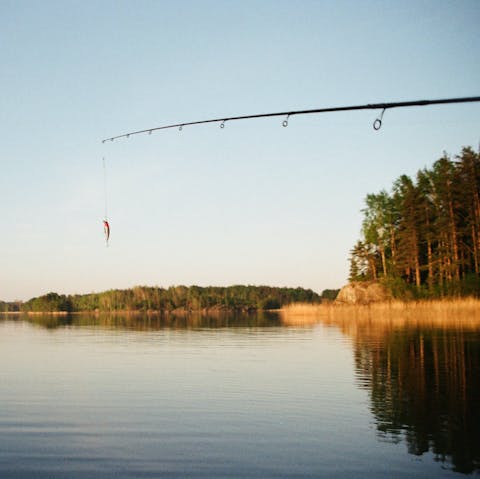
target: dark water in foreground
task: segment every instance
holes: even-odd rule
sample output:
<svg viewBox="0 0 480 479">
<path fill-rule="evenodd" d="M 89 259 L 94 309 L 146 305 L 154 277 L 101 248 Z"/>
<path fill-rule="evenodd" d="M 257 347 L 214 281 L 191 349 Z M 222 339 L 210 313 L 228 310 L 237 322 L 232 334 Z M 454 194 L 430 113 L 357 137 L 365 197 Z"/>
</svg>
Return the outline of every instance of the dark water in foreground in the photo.
<svg viewBox="0 0 480 479">
<path fill-rule="evenodd" d="M 367 323 L 359 327 L 321 323 L 304 327 L 285 327 L 277 316 L 173 319 L 96 318 L 92 316 L 57 318 L 39 316 L 28 320 L 5 318 L 0 320 L 0 478 L 40 478 L 269 477 L 455 477 L 480 471 L 480 329 L 472 327 L 455 328 L 444 326 L 389 327 L 382 323 Z"/>
</svg>

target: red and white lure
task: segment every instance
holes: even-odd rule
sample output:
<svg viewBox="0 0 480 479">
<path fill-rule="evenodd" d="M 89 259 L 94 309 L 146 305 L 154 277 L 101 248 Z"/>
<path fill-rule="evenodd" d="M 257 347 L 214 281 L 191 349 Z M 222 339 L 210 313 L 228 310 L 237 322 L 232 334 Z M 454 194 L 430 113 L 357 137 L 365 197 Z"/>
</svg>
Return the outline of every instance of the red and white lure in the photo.
<svg viewBox="0 0 480 479">
<path fill-rule="evenodd" d="M 107 203 L 107 189 L 106 168 L 105 159 L 103 156 L 102 161 L 103 159 L 104 181 L 104 189 L 105 207 L 104 218 L 103 222 L 105 241 L 106 241 L 106 245 L 108 248 L 109 243 L 110 231 L 110 225 L 108 220 Z"/>
<path fill-rule="evenodd" d="M 109 223 L 107 219 L 104 219 L 103 222 L 105 239 L 107 247 L 108 247 L 108 243 L 110 235 L 110 227 Z"/>
</svg>

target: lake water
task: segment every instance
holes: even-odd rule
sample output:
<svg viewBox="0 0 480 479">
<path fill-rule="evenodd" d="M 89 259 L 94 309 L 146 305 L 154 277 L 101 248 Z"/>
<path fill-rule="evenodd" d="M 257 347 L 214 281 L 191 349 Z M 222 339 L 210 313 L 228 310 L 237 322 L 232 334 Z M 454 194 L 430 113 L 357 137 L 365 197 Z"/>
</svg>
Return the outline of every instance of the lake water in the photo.
<svg viewBox="0 0 480 479">
<path fill-rule="evenodd" d="M 287 326 L 274 314 L 261 316 L 209 318 L 96 317 L 92 316 L 16 318 L 4 317 L 0 321 L 0 478 L 154 478 L 158 477 L 205 478 L 410 477 L 452 477 L 480 471 L 480 328 L 421 325 L 396 327 L 373 322 L 339 324 L 322 322 L 305 326 Z"/>
</svg>

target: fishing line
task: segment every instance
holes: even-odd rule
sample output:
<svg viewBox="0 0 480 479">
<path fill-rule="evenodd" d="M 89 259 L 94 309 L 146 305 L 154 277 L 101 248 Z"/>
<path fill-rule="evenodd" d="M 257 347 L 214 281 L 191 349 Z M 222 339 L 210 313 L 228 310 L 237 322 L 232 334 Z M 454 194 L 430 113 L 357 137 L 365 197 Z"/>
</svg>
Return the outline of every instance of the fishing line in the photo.
<svg viewBox="0 0 480 479">
<path fill-rule="evenodd" d="M 107 177 L 106 166 L 105 157 L 102 158 L 103 164 L 103 170 L 104 190 L 104 218 L 107 219 L 108 217 L 108 204 L 107 183 Z"/>
<path fill-rule="evenodd" d="M 419 107 L 423 106 L 462 103 L 480 102 L 480 96 L 475 97 L 451 98 L 444 99 L 422 100 L 369 104 L 349 106 L 322 108 L 281 112 L 256 114 L 239 116 L 218 118 L 205 120 L 179 123 L 141 130 L 131 132 L 103 139 L 102 143 L 121 138 L 128 138 L 131 136 L 146 133 L 150 134 L 154 131 L 174 128 L 178 128 L 180 131 L 186 126 L 221 122 L 220 127 L 224 128 L 226 121 L 232 121 L 282 116 L 286 118 L 282 123 L 283 127 L 287 127 L 291 116 L 298 115 L 327 113 L 348 111 L 365 110 L 382 110 L 380 117 L 373 122 L 373 128 L 378 131 L 381 127 L 384 113 L 387 109 L 411 107 Z"/>
</svg>

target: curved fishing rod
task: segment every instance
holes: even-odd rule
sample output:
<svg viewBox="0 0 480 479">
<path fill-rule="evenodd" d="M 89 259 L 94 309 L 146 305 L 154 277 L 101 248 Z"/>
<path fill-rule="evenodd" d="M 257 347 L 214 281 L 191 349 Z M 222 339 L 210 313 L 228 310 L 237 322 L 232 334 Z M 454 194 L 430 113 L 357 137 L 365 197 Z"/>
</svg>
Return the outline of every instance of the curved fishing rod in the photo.
<svg viewBox="0 0 480 479">
<path fill-rule="evenodd" d="M 396 102 L 370 104 L 350 106 L 322 108 L 258 114 L 239 116 L 217 118 L 213 119 L 179 123 L 135 131 L 104 139 L 103 138 L 102 143 L 121 138 L 129 138 L 130 136 L 147 133 L 150 134 L 155 131 L 176 128 L 180 130 L 187 126 L 211 123 L 220 123 L 220 127 L 224 128 L 226 122 L 231 121 L 261 118 L 276 117 L 281 116 L 286 118 L 282 123 L 283 127 L 288 127 L 288 121 L 290 116 L 298 115 L 328 113 L 335 112 L 361 110 L 373 110 L 381 109 L 382 111 L 379 118 L 374 121 L 373 126 L 374 130 L 378 130 L 382 127 L 383 114 L 387 109 L 442 104 L 480 102 L 480 97 L 476 97 L 451 98 L 445 99 L 423 100 Z"/>
</svg>

